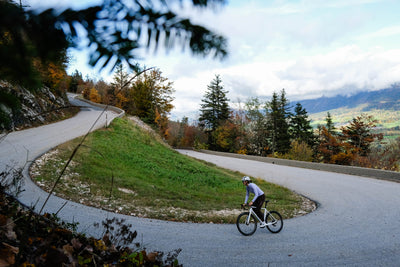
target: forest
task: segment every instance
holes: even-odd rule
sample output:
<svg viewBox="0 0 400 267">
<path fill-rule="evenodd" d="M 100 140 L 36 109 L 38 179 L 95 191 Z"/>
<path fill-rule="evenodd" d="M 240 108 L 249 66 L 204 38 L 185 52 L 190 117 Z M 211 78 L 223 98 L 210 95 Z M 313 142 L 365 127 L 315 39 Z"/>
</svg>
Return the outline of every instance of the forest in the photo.
<svg viewBox="0 0 400 267">
<path fill-rule="evenodd" d="M 244 103 L 240 103 L 238 108 L 234 109 L 229 106 L 228 91 L 224 89 L 223 82 L 220 75 L 216 75 L 206 88 L 200 107 L 200 115 L 198 119 L 190 122 L 188 117 L 184 117 L 179 121 L 173 121 L 168 118 L 173 107 L 173 83 L 163 76 L 159 69 L 142 69 L 143 73 L 138 76 L 129 73 L 121 66 L 117 66 L 112 83 L 101 81 L 95 82 L 89 79 L 84 80 L 78 71 L 69 77 L 70 83 L 69 91 L 80 93 L 86 98 L 92 101 L 116 106 L 126 110 L 127 114 L 138 117 L 154 128 L 169 145 L 176 148 L 208 149 L 218 151 L 305 161 L 376 168 L 388 170 L 399 171 L 399 161 L 400 139 L 383 139 L 383 134 L 377 130 L 378 120 L 371 115 L 362 112 L 349 120 L 346 124 L 339 126 L 334 123 L 334 119 L 328 111 L 324 119 L 315 126 L 306 110 L 299 102 L 293 105 L 287 97 L 284 89 L 273 93 L 269 101 L 263 101 L 256 97 L 251 97 Z"/>
</svg>

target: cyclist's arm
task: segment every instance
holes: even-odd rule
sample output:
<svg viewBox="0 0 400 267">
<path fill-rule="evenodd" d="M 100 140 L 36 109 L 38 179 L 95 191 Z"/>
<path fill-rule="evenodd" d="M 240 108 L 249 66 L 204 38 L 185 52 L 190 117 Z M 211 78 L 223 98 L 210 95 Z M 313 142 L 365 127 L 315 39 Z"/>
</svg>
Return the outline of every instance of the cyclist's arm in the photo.
<svg viewBox="0 0 400 267">
<path fill-rule="evenodd" d="M 249 196 L 249 190 L 247 186 L 246 189 L 246 195 L 245 199 L 244 204 L 248 204 L 247 203 Z"/>
</svg>

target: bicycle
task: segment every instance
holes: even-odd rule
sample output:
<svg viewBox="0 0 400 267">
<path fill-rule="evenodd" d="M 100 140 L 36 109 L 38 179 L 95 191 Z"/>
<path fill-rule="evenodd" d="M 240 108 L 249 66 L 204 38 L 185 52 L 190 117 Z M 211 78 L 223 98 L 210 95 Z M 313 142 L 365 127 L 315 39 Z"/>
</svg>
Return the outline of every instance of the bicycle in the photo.
<svg viewBox="0 0 400 267">
<path fill-rule="evenodd" d="M 236 223 L 238 229 L 240 233 L 246 236 L 252 235 L 256 231 L 258 222 L 262 223 L 265 222 L 266 224 L 266 228 L 272 233 L 278 233 L 282 230 L 283 226 L 283 220 L 281 215 L 276 211 L 267 211 L 267 204 L 269 201 L 268 199 L 265 203 L 265 207 L 260 209 L 264 211 L 264 219 L 263 221 L 258 217 L 254 211 L 255 206 L 250 206 L 249 211 L 243 212 L 238 216 Z M 244 209 L 244 204 L 242 204 L 242 209 Z"/>
</svg>

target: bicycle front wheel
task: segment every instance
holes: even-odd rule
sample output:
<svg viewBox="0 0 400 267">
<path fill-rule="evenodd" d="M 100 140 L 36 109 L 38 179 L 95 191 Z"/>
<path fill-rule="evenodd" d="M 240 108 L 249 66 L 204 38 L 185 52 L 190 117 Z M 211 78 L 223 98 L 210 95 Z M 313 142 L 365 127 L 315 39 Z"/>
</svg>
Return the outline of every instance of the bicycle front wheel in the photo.
<svg viewBox="0 0 400 267">
<path fill-rule="evenodd" d="M 271 233 L 278 233 L 282 230 L 283 226 L 283 221 L 282 217 L 278 212 L 274 211 L 270 211 L 266 218 L 267 228 Z"/>
<path fill-rule="evenodd" d="M 238 229 L 240 233 L 246 236 L 252 235 L 256 230 L 257 226 L 257 222 L 253 215 L 251 215 L 251 217 L 249 212 L 243 212 L 238 216 L 236 224 Z M 250 219 L 249 217 L 250 215 Z"/>
</svg>

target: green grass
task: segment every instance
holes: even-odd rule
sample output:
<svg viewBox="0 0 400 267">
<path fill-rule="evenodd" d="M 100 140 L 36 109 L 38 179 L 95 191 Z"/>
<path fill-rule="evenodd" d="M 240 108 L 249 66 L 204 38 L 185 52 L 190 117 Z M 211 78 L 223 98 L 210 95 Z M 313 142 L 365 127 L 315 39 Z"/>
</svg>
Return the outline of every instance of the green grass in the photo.
<svg viewBox="0 0 400 267">
<path fill-rule="evenodd" d="M 68 171 L 56 188 L 55 192 L 63 197 L 86 204 L 131 215 L 170 220 L 202 222 L 233 222 L 239 213 L 240 204 L 244 201 L 245 189 L 240 180 L 243 174 L 220 168 L 212 164 L 187 157 L 171 149 L 162 142 L 154 133 L 143 130 L 127 119 L 116 119 L 109 128 L 96 131 L 91 133 L 75 157 Z M 46 161 L 33 167 L 31 171 L 35 180 L 48 190 L 55 181 L 57 174 L 81 139 L 79 138 L 58 147 Z M 256 183 L 266 192 L 267 199 L 273 200 L 271 207 L 282 213 L 286 218 L 296 216 L 301 209 L 305 199 L 285 188 L 257 179 Z"/>
</svg>

